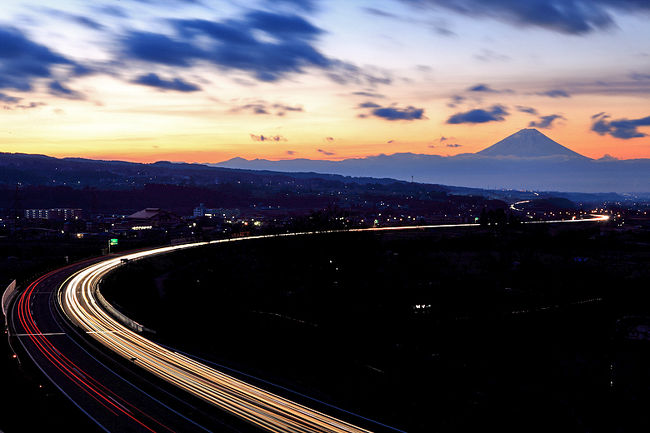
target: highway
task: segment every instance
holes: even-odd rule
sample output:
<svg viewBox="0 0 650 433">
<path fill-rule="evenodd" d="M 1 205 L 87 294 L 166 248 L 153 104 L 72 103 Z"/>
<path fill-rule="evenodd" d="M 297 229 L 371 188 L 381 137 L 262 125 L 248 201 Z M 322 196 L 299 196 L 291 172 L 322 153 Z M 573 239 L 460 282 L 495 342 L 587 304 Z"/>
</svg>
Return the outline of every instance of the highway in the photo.
<svg viewBox="0 0 650 433">
<path fill-rule="evenodd" d="M 304 236 L 328 233 L 475 227 L 479 224 L 453 224 L 398 227 L 386 227 L 252 236 L 156 248 L 115 257 L 101 258 L 79 263 L 46 274 L 27 286 L 13 306 L 10 324 L 11 334 L 19 340 L 24 350 L 47 377 L 70 399 L 105 431 L 244 431 L 248 428 L 256 430 L 303 433 L 318 432 L 369 432 L 363 428 L 292 401 L 228 375 L 149 340 L 117 320 L 98 300 L 98 284 L 105 275 L 122 265 L 125 260 L 140 260 L 154 255 L 214 244 L 293 236 Z M 603 215 L 593 215 L 581 220 L 547 221 L 547 223 L 567 223 L 605 221 L 610 217 Z M 120 362 L 97 353 L 92 347 L 101 347 L 120 357 Z M 231 422 L 218 414 L 233 414 L 239 422 Z M 158 385 L 157 381 L 147 380 L 151 375 L 170 387 Z M 203 407 L 217 407 L 220 411 L 206 411 Z M 395 430 L 377 423 L 379 429 Z"/>
</svg>

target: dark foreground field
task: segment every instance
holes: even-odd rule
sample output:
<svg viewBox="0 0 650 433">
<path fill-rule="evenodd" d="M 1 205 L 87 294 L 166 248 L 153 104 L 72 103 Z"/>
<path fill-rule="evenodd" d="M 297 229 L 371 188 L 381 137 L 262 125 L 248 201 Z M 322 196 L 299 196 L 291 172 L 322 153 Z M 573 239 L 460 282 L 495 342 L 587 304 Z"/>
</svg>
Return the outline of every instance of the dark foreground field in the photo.
<svg viewBox="0 0 650 433">
<path fill-rule="evenodd" d="M 641 431 L 650 428 L 646 409 L 650 399 L 648 373 L 649 341 L 628 340 L 626 332 L 650 316 L 649 232 L 621 232 L 595 225 L 576 227 L 529 227 L 501 232 L 482 229 L 380 234 L 343 234 L 228 243 L 128 264 L 102 284 L 103 293 L 129 315 L 157 331 L 156 340 L 410 432 L 441 431 Z M 286 395 L 309 403 L 302 396 Z"/>
</svg>

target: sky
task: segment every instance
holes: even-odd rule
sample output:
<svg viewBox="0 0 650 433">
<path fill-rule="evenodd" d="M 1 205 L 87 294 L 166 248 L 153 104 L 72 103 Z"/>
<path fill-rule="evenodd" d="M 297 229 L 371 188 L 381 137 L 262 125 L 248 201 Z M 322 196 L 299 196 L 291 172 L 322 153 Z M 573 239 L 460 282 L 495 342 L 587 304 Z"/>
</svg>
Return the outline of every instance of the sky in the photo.
<svg viewBox="0 0 650 433">
<path fill-rule="evenodd" d="M 606 154 L 620 159 L 650 158 L 650 2 L 646 0 L 264 0 L 252 1 L 164 0 L 79 1 L 1 0 L 0 23 L 0 151 L 148 162 L 160 161 L 219 162 L 233 157 L 277 159 L 305 158 L 334 160 L 406 152 L 447 156 L 478 151 L 523 128 L 534 127 L 572 150 L 597 159 Z"/>
</svg>

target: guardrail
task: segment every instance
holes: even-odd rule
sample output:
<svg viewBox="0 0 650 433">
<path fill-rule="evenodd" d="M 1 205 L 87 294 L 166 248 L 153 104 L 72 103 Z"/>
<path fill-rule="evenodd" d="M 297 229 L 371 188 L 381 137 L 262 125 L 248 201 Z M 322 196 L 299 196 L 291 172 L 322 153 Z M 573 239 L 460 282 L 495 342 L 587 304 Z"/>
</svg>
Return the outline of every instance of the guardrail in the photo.
<svg viewBox="0 0 650 433">
<path fill-rule="evenodd" d="M 136 332 L 141 333 L 144 331 L 154 334 L 156 333 L 155 331 L 145 327 L 137 322 L 131 319 L 122 313 L 118 310 L 106 300 L 97 288 L 95 291 L 95 296 L 100 305 L 114 317 L 117 321 L 131 329 Z"/>
<path fill-rule="evenodd" d="M 18 293 L 17 287 L 16 280 L 13 280 L 7 287 L 4 292 L 2 296 L 1 307 L 2 305 L 2 312 L 5 318 L 5 328 L 8 324 L 8 314 L 7 314 L 9 306 L 14 298 Z"/>
</svg>

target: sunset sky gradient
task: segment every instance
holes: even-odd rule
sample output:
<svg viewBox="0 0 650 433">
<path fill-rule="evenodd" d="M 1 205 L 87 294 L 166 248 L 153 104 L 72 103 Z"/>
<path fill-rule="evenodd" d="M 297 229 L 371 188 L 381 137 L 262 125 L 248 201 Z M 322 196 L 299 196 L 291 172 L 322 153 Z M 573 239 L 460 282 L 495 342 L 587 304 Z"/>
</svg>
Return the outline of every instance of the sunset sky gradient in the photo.
<svg viewBox="0 0 650 433">
<path fill-rule="evenodd" d="M 650 158 L 650 2 L 637 0 L 420 0 L 326 1 L 284 0 L 247 2 L 196 0 L 55 1 L 48 7 L 35 0 L 3 0 L 0 22 L 0 151 L 150 162 L 157 161 L 217 162 L 233 157 L 277 159 L 294 158 L 335 159 L 401 152 L 447 155 L 478 151 L 524 127 L 535 127 L 572 150 L 596 159 L 608 154 L 623 158 Z"/>
</svg>

